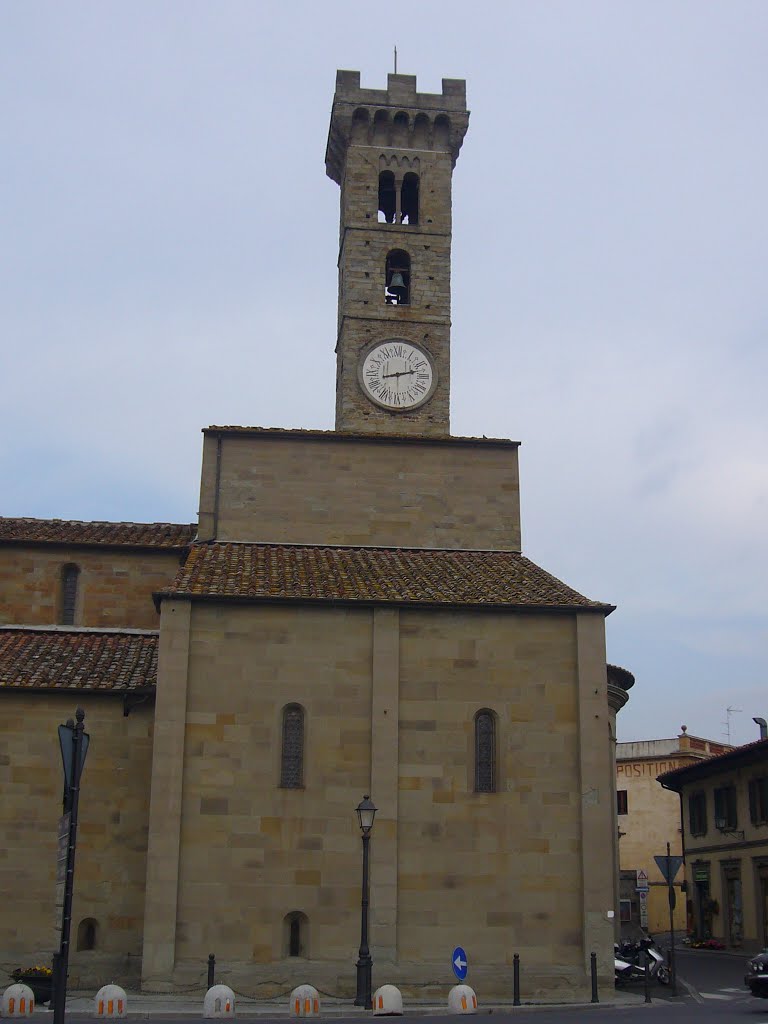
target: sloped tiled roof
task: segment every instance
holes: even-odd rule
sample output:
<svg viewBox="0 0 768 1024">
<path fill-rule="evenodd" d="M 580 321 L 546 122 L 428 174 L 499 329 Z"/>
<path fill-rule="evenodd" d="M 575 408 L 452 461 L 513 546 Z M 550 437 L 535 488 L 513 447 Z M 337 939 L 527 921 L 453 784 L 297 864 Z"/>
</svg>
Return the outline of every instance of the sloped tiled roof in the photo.
<svg viewBox="0 0 768 1024">
<path fill-rule="evenodd" d="M 14 518 L 0 517 L 0 543 L 52 544 L 144 548 L 183 549 L 194 539 L 197 529 L 197 524 L 106 522 L 88 522 L 52 519 Z"/>
<path fill-rule="evenodd" d="M 693 763 L 661 774 L 657 778 L 664 786 L 677 792 L 687 783 L 714 775 L 744 765 L 756 763 L 768 764 L 768 739 L 759 739 L 715 756 L 700 759 Z"/>
<path fill-rule="evenodd" d="M 158 633 L 147 631 L 116 631 L 94 629 L 82 630 L 63 627 L 0 627 L 0 689 L 43 689 L 117 691 L 123 692 L 156 685 Z"/>
<path fill-rule="evenodd" d="M 518 553 L 503 551 L 475 551 L 212 543 L 193 545 L 173 584 L 155 597 L 182 596 L 263 601 L 267 600 L 473 606 L 590 609 L 607 613 L 614 609 L 609 605 L 587 599 Z"/>
</svg>

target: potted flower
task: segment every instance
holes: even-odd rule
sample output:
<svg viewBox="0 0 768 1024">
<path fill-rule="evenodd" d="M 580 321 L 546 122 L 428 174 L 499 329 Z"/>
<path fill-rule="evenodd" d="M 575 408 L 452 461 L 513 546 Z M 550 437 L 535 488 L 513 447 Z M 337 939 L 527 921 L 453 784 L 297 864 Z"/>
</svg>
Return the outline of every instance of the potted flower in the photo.
<svg viewBox="0 0 768 1024">
<path fill-rule="evenodd" d="M 26 985 L 32 990 L 36 1003 L 41 1004 L 50 1001 L 52 993 L 52 971 L 50 967 L 43 965 L 36 965 L 31 967 L 17 968 L 11 972 L 11 976 L 15 982 Z"/>
</svg>

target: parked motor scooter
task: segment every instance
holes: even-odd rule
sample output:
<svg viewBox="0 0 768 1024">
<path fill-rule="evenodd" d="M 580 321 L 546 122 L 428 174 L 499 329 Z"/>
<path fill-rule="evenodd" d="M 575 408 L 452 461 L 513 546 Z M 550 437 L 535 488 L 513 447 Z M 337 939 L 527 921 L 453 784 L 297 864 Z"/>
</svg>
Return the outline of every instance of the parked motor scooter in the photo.
<svg viewBox="0 0 768 1024">
<path fill-rule="evenodd" d="M 648 956 L 649 977 L 656 980 L 661 984 L 670 984 L 670 973 L 662 955 L 654 945 L 651 939 L 644 939 L 636 943 L 626 942 L 619 944 L 615 944 L 615 983 L 619 985 L 632 981 L 642 981 L 645 975 L 644 950 Z"/>
</svg>

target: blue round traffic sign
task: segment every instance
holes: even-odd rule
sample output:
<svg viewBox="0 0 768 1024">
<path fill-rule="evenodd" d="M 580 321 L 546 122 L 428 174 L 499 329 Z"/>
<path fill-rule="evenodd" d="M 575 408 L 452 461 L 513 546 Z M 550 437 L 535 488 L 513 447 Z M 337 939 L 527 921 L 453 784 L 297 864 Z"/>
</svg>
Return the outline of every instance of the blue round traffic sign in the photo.
<svg viewBox="0 0 768 1024">
<path fill-rule="evenodd" d="M 462 947 L 456 947 L 452 954 L 452 966 L 454 973 L 461 982 L 466 978 L 468 970 L 468 964 L 466 954 Z"/>
</svg>

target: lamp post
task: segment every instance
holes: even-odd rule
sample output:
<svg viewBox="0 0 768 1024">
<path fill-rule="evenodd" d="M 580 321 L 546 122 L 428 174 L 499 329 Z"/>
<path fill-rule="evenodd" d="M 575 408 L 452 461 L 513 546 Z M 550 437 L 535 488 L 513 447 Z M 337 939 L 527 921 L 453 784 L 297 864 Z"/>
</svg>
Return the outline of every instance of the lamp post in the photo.
<svg viewBox="0 0 768 1024">
<path fill-rule="evenodd" d="M 80 786 L 83 767 L 89 744 L 89 734 L 84 732 L 84 710 L 78 706 L 76 710 L 76 723 L 71 720 L 58 727 L 58 731 L 64 771 L 64 814 L 60 822 L 59 840 L 66 852 L 58 867 L 63 867 L 61 912 L 60 923 L 60 948 L 53 958 L 53 979 L 52 1006 L 54 1024 L 64 1024 L 72 910 Z"/>
<path fill-rule="evenodd" d="M 365 795 L 363 799 L 356 809 L 358 821 L 362 836 L 363 860 L 361 914 L 361 938 L 357 965 L 357 988 L 354 1005 L 372 1010 L 372 962 L 368 942 L 369 871 L 369 847 L 370 835 L 377 810 L 369 795 Z"/>
</svg>

